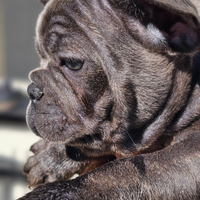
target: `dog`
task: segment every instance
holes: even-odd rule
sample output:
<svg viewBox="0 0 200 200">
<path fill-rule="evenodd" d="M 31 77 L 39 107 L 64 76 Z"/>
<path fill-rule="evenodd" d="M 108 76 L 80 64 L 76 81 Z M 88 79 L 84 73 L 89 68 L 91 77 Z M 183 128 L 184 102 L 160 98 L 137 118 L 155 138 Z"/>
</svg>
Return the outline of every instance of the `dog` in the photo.
<svg viewBox="0 0 200 200">
<path fill-rule="evenodd" d="M 18 200 L 55 199 L 126 200 L 200 200 L 200 67 L 200 5 L 199 0 L 83 0 L 44 0 L 45 7 L 38 20 L 36 30 L 36 48 L 41 59 L 41 66 L 30 73 L 31 83 L 28 88 L 28 93 L 31 100 L 27 110 L 27 123 L 31 130 L 43 139 L 32 146 L 31 151 L 35 154 L 25 163 L 24 172 L 28 178 L 29 187 L 36 188 Z M 76 174 L 80 175 L 73 179 Z"/>
</svg>

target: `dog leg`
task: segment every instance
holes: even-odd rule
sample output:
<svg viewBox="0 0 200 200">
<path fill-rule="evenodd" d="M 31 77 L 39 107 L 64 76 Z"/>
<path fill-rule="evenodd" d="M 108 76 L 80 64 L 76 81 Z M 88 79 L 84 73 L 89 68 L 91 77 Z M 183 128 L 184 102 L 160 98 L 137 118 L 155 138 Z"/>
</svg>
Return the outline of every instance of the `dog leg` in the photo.
<svg viewBox="0 0 200 200">
<path fill-rule="evenodd" d="M 29 187 L 33 188 L 41 184 L 56 181 L 60 181 L 67 180 L 71 178 L 76 174 L 81 175 L 86 173 L 108 162 L 112 159 L 114 159 L 114 156 L 107 156 L 94 158 L 90 158 L 81 153 L 77 148 L 63 145 L 65 144 L 48 142 L 44 140 L 40 140 L 40 141 L 36 143 L 32 146 L 30 150 L 34 153 L 34 156 L 30 157 L 24 167 L 23 173 L 27 176 L 28 183 Z"/>
<path fill-rule="evenodd" d="M 174 200 L 180 199 L 183 200 L 193 199 L 191 200 L 199 200 L 200 191 L 200 187 L 198 183 L 200 179 L 199 166 L 200 154 L 199 156 L 200 145 L 199 147 L 200 139 L 199 132 L 195 132 L 185 140 L 168 147 L 166 149 L 150 154 L 136 156 L 135 158 L 130 157 L 113 161 L 89 173 L 70 181 L 49 183 L 38 187 L 24 197 L 19 199 L 20 200 L 49 199 L 63 199 L 68 200 L 72 199 L 74 200 L 83 199 L 87 200 L 100 199 L 119 200 L 124 199 L 128 200 L 139 199 L 151 199 Z"/>
<path fill-rule="evenodd" d="M 34 156 L 30 157 L 24 167 L 24 174 L 27 175 L 29 188 L 30 187 L 35 187 L 40 184 L 45 183 L 62 180 L 67 180 L 71 178 L 74 174 L 81 174 L 89 164 L 89 160 L 74 160 L 68 157 L 65 145 L 63 144 L 48 142 L 44 140 L 40 140 L 40 141 L 36 143 L 32 146 L 30 150 L 34 153 Z"/>
</svg>

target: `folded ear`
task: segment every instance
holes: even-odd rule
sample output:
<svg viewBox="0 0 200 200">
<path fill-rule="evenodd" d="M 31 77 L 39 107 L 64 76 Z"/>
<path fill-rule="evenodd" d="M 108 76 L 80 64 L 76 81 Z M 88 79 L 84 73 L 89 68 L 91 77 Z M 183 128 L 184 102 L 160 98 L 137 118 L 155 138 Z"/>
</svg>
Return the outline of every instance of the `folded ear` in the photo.
<svg viewBox="0 0 200 200">
<path fill-rule="evenodd" d="M 200 46 L 200 21 L 198 13 L 196 8 L 194 4 L 192 4 L 190 0 L 136 0 L 132 1 L 129 1 L 129 5 L 121 3 L 122 8 L 124 5 L 125 10 L 128 15 L 128 27 L 133 35 L 137 39 L 144 45 L 149 48 L 162 51 L 171 50 L 174 52 L 189 53 L 197 50 Z"/>
<path fill-rule="evenodd" d="M 49 0 L 38 0 L 45 5 L 48 1 L 51 1 Z"/>
</svg>

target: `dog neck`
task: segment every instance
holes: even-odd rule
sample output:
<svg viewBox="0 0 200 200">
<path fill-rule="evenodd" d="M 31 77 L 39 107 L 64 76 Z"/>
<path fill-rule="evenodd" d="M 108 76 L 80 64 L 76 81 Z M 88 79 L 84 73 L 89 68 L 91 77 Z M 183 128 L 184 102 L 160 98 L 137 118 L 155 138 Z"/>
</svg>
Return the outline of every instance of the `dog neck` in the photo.
<svg viewBox="0 0 200 200">
<path fill-rule="evenodd" d="M 193 60 L 191 56 L 184 56 L 178 57 L 174 59 L 175 72 L 174 79 L 171 91 L 167 102 L 164 106 L 161 113 L 159 113 L 155 119 L 141 132 L 141 130 L 129 132 L 129 142 L 125 142 L 126 144 L 126 150 L 121 147 L 121 151 L 117 153 L 118 157 L 123 157 L 132 154 L 136 155 L 142 153 L 147 153 L 164 148 L 171 143 L 178 134 L 186 129 L 195 128 L 199 127 L 198 119 L 200 115 L 200 90 L 198 74 L 199 74 L 198 63 L 198 54 Z M 137 140 L 136 142 L 135 138 L 137 133 L 142 137 Z M 130 140 L 130 136 L 134 142 L 134 144 Z M 129 144 L 130 143 L 130 147 L 127 147 Z M 186 133 L 190 133 L 187 130 Z"/>
<path fill-rule="evenodd" d="M 194 130 L 199 129 L 200 103 L 200 95 L 199 76 L 198 78 L 199 70 L 199 64 L 198 59 L 200 54 L 197 54 L 192 61 L 190 57 L 182 58 L 182 65 L 177 66 L 179 67 L 175 76 L 175 84 L 168 102 L 164 110 L 148 128 L 144 132 L 142 143 L 142 145 L 138 146 L 138 152 L 147 152 L 156 150 L 170 144 L 174 140 L 177 142 L 189 136 L 191 132 L 189 131 L 185 131 L 186 134 L 183 134 L 184 130 Z M 181 138 L 177 137 L 177 135 L 181 135 Z M 154 144 L 158 143 L 159 146 Z M 188 64 L 191 62 L 191 65 Z"/>
<path fill-rule="evenodd" d="M 197 53 L 193 60 L 192 77 L 191 85 L 186 104 L 183 110 L 183 111 L 180 112 L 175 121 L 175 122 L 172 127 L 177 131 L 181 131 L 181 130 L 186 128 L 192 126 L 193 122 L 198 121 L 198 119 L 200 115 L 200 87 L 199 82 L 200 84 L 199 75 L 200 70 L 199 67 L 199 59 L 200 53 Z"/>
</svg>

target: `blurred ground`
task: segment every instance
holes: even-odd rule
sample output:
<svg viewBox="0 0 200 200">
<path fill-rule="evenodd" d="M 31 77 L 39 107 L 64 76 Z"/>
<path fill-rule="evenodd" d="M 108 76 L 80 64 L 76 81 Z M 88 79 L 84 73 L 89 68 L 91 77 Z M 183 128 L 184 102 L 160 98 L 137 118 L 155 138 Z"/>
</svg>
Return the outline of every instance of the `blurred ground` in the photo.
<svg viewBox="0 0 200 200">
<path fill-rule="evenodd" d="M 21 81 L 17 80 L 13 80 L 9 82 L 0 81 L 0 200 L 14 200 L 19 197 L 22 196 L 30 190 L 27 187 L 26 177 L 22 175 L 23 166 L 27 159 L 31 154 L 28 150 L 32 144 L 39 140 L 28 128 L 25 122 L 25 110 L 28 103 L 28 98 L 25 93 L 28 82 Z"/>
<path fill-rule="evenodd" d="M 34 45 L 35 26 L 38 15 L 43 8 L 43 5 L 36 0 L 26 1 L 28 0 L 19 0 L 15 1 L 11 0 L 0 0 L 0 200 L 14 200 L 22 196 L 30 190 L 27 187 L 26 177 L 22 175 L 23 166 L 30 154 L 29 149 L 32 144 L 39 140 L 28 128 L 25 121 L 25 111 L 29 101 L 26 93 L 26 89 L 29 83 L 28 78 L 28 73 L 35 68 L 39 66 L 39 58 L 36 53 Z"/>
</svg>

